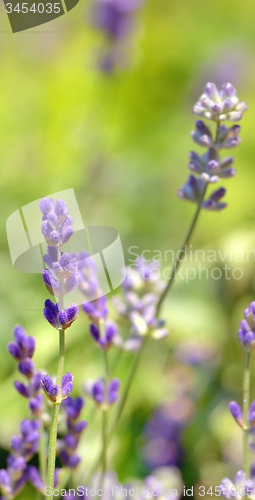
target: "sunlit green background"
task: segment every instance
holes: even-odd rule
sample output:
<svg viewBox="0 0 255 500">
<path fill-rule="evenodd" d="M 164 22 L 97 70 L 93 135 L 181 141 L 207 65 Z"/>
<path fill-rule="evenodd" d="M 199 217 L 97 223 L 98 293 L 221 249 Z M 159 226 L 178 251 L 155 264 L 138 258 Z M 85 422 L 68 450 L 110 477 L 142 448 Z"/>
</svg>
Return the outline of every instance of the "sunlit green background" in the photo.
<svg viewBox="0 0 255 500">
<path fill-rule="evenodd" d="M 74 187 L 85 224 L 109 225 L 119 229 L 127 263 L 130 256 L 129 247 L 135 245 L 140 253 L 144 250 L 178 250 L 193 214 L 194 206 L 177 199 L 175 192 L 187 177 L 188 152 L 193 146 L 190 135 L 194 122 L 192 107 L 208 80 L 220 83 L 230 81 L 237 87 L 240 98 L 248 102 L 249 108 L 242 122 L 242 144 L 234 151 L 238 176 L 226 182 L 228 208 L 220 213 L 203 213 L 192 242 L 194 248 L 228 250 L 226 261 L 231 267 L 242 267 L 244 275 L 242 280 L 195 279 L 187 285 L 180 278 L 162 311 L 171 332 L 167 341 L 150 344 L 145 354 L 124 415 L 110 449 L 111 467 L 118 471 L 121 482 L 133 477 L 143 478 L 148 472 L 141 456 L 144 440 L 143 427 L 156 405 L 172 396 L 171 368 L 177 364 L 170 351 L 182 339 L 213 341 L 219 351 L 220 362 L 214 367 L 194 368 L 196 380 L 196 414 L 183 435 L 185 454 L 181 465 L 186 486 L 198 484 L 215 485 L 226 475 L 233 476 L 242 465 L 241 435 L 227 409 L 229 400 L 234 399 L 241 403 L 243 353 L 237 343 L 237 330 L 243 309 L 255 297 L 254 262 L 229 262 L 229 251 L 255 249 L 255 171 L 254 167 L 255 67 L 255 5 L 245 0 L 146 0 L 137 18 L 137 26 L 129 52 L 129 66 L 110 75 L 101 74 L 97 67 L 98 54 L 105 40 L 89 26 L 90 4 L 82 1 L 70 13 L 46 25 L 18 34 L 12 34 L 2 3 L 0 7 L 0 206 L 1 240 L 0 317 L 1 321 L 0 382 L 0 444 L 3 449 L 0 466 L 4 467 L 11 435 L 17 433 L 20 420 L 27 416 L 27 403 L 14 392 L 13 381 L 18 376 L 16 366 L 6 351 L 6 344 L 11 338 L 14 323 L 21 323 L 37 340 L 36 364 L 54 373 L 57 361 L 57 335 L 42 317 L 43 302 L 48 296 L 39 275 L 21 274 L 14 270 L 9 254 L 5 226 L 7 218 L 20 207 L 42 196 Z M 67 335 L 66 368 L 75 375 L 75 395 L 81 392 L 84 379 L 102 376 L 102 357 L 89 337 L 87 320 L 82 313 Z M 100 415 L 85 433 L 80 448 L 85 461 L 77 473 L 77 483 L 86 481 L 100 446 Z M 124 355 L 116 373 L 124 382 L 132 355 Z M 19 497 L 34 499 L 34 493 L 28 486 Z M 88 402 L 83 416 L 90 420 L 91 406 Z M 172 264 L 164 261 L 163 268 Z"/>
</svg>

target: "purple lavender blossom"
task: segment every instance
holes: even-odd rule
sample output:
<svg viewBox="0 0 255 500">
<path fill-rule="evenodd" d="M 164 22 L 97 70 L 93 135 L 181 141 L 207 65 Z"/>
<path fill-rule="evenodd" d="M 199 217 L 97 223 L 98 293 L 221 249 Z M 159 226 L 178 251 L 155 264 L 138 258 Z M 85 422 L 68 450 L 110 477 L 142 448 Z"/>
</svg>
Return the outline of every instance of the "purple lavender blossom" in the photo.
<svg viewBox="0 0 255 500">
<path fill-rule="evenodd" d="M 79 287 L 80 291 L 84 294 L 86 301 L 91 301 L 102 294 L 99 285 L 97 277 L 97 268 L 95 262 L 87 251 L 83 251 L 79 253 L 72 253 L 72 257 L 76 259 L 77 263 L 77 269 L 76 273 L 79 280 Z"/>
<path fill-rule="evenodd" d="M 230 412 L 240 427 L 243 427 L 243 418 L 242 411 L 239 405 L 235 401 L 231 401 L 229 404 L 229 408 Z"/>
<path fill-rule="evenodd" d="M 106 407 L 115 403 L 119 396 L 120 380 L 116 378 L 110 381 L 107 388 L 107 395 L 105 389 L 105 383 L 104 379 L 101 379 L 92 384 L 90 388 L 86 388 L 97 404 L 102 407 Z"/>
<path fill-rule="evenodd" d="M 101 297 L 90 302 L 87 302 L 82 305 L 84 311 L 88 316 L 93 323 L 98 324 L 101 319 L 106 319 L 108 315 L 108 309 L 106 303 L 106 299 L 105 295 L 102 295 Z"/>
<path fill-rule="evenodd" d="M 243 113 L 249 108 L 245 102 L 240 102 L 235 88 L 229 83 L 223 84 L 221 90 L 218 89 L 215 84 L 210 82 L 206 84 L 204 92 L 199 99 L 193 109 L 194 113 L 205 118 L 219 122 L 227 120 L 234 121 L 238 121 L 243 117 Z"/>
<path fill-rule="evenodd" d="M 14 336 L 15 342 L 10 342 L 8 345 L 8 349 L 11 355 L 18 361 L 20 361 L 18 368 L 21 374 L 25 376 L 29 380 L 29 384 L 25 384 L 19 381 L 14 381 L 14 386 L 18 393 L 29 400 L 28 406 L 32 414 L 37 418 L 42 412 L 44 404 L 42 395 L 40 394 L 41 386 L 40 379 L 41 381 L 41 372 L 34 370 L 34 364 L 31 358 L 33 356 L 35 348 L 35 338 L 27 336 L 27 335 L 21 326 L 17 325 L 14 329 Z"/>
<path fill-rule="evenodd" d="M 240 469 L 235 476 L 235 484 L 228 478 L 224 478 L 221 483 L 219 487 L 221 492 L 221 496 L 228 499 L 233 498 L 239 499 L 242 498 L 248 498 L 253 494 L 255 490 L 255 486 L 253 481 L 249 479 L 247 480 L 246 474 Z"/>
<path fill-rule="evenodd" d="M 104 322 L 103 332 L 101 332 L 100 328 L 96 325 L 92 324 L 90 327 L 90 332 L 95 341 L 98 347 L 103 350 L 108 351 L 110 347 L 111 347 L 115 336 L 117 332 L 117 329 L 114 323 L 108 320 Z"/>
<path fill-rule="evenodd" d="M 150 470 L 163 466 L 175 466 L 180 465 L 183 453 L 181 442 L 181 437 L 184 430 L 191 420 L 195 411 L 194 404 L 191 398 L 187 395 L 183 396 L 177 395 L 167 403 L 159 407 L 155 410 L 146 424 L 145 429 L 146 443 L 143 450 L 143 457 Z"/>
<path fill-rule="evenodd" d="M 201 156 L 197 153 L 192 150 L 189 155 L 190 161 L 188 166 L 191 171 L 195 173 L 200 175 L 202 179 L 206 182 L 218 182 L 220 178 L 228 178 L 232 177 L 236 175 L 236 169 L 232 167 L 234 161 L 234 157 L 230 156 L 226 157 L 222 160 L 220 160 L 219 153 L 212 148 L 209 148 L 205 154 Z"/>
<path fill-rule="evenodd" d="M 87 426 L 87 422 L 83 420 L 78 421 L 81 411 L 83 407 L 84 403 L 83 399 L 79 397 L 75 399 L 69 396 L 64 402 L 63 406 L 66 416 L 66 422 L 67 432 L 62 439 L 61 443 L 61 447 L 60 458 L 64 466 L 68 467 L 72 470 L 79 464 L 80 460 L 79 454 L 77 456 L 76 450 L 78 446 L 82 432 Z"/>
<path fill-rule="evenodd" d="M 54 384 L 52 380 L 49 375 L 46 374 L 42 376 L 42 381 L 41 379 L 42 386 L 46 395 L 49 400 L 50 401 L 54 403 L 59 403 L 66 399 L 72 390 L 73 388 L 73 377 L 71 373 L 67 372 L 62 379 L 61 386 L 61 391 L 59 391 L 59 388 L 57 384 Z"/>
<path fill-rule="evenodd" d="M 28 466 L 26 470 L 27 478 L 29 482 L 33 485 L 35 489 L 39 491 L 43 494 L 45 493 L 45 486 L 42 479 L 41 475 L 38 469 L 34 466 Z"/>
<path fill-rule="evenodd" d="M 238 335 L 239 341 L 244 350 L 251 352 L 255 349 L 255 302 L 252 302 L 244 312 L 244 317 L 245 319 L 241 321 L 239 326 Z"/>
<path fill-rule="evenodd" d="M 34 337 L 27 336 L 24 330 L 19 324 L 14 327 L 14 338 L 15 342 L 10 342 L 8 345 L 8 350 L 11 355 L 18 361 L 23 361 L 27 358 L 32 358 L 35 348 L 35 341 Z"/>
<path fill-rule="evenodd" d="M 241 141 L 239 136 L 240 126 L 235 124 L 229 128 L 220 122 L 227 120 L 233 121 L 242 119 L 243 112 L 247 109 L 246 103 L 240 103 L 236 95 L 236 91 L 232 85 L 228 83 L 223 85 L 220 92 L 213 83 L 208 83 L 205 87 L 205 92 L 201 97 L 193 109 L 194 113 L 217 122 L 216 136 L 214 137 L 209 127 L 201 120 L 196 120 L 196 130 L 191 133 L 192 138 L 196 144 L 207 149 L 207 152 L 201 156 L 197 153 L 193 151 L 190 152 L 190 158 L 189 169 L 195 174 L 199 174 L 198 178 L 190 175 L 187 182 L 183 184 L 177 192 L 177 195 L 182 199 L 196 203 L 201 208 L 212 211 L 219 211 L 226 207 L 226 203 L 221 201 L 226 192 L 224 188 L 221 188 L 212 193 L 207 200 L 204 200 L 207 185 L 211 183 L 217 183 L 220 178 L 231 178 L 236 174 L 236 170 L 232 166 L 235 158 L 228 156 L 220 160 L 219 150 L 233 148 L 239 145 Z"/>
<path fill-rule="evenodd" d="M 92 13 L 93 19 L 92 21 L 94 26 L 105 34 L 108 45 L 107 50 L 100 60 L 100 67 L 104 72 L 108 73 L 112 72 L 115 67 L 123 65 L 123 59 L 126 53 L 125 46 L 128 41 L 129 36 L 133 30 L 134 26 L 135 13 L 140 7 L 143 0 L 94 0 L 94 4 Z"/>
<path fill-rule="evenodd" d="M 44 315 L 45 319 L 57 330 L 62 329 L 64 330 L 70 327 L 73 322 L 74 322 L 78 315 L 79 309 L 76 304 L 71 304 L 67 309 L 59 311 L 59 307 L 57 303 L 56 306 L 49 298 L 45 302 Z"/>
</svg>

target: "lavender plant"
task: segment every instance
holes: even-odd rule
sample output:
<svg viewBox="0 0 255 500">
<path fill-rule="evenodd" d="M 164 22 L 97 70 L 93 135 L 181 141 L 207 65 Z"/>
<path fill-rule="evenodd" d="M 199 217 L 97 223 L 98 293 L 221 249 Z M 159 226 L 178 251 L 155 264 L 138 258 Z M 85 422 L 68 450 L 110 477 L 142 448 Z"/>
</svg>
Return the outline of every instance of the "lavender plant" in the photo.
<svg viewBox="0 0 255 500">
<path fill-rule="evenodd" d="M 44 318 L 59 334 L 59 357 L 56 377 L 35 371 L 32 359 L 35 347 L 35 339 L 27 336 L 20 325 L 14 329 L 14 341 L 8 345 L 9 352 L 18 363 L 19 372 L 25 377 L 27 383 L 16 381 L 14 385 L 19 394 L 28 400 L 31 418 L 21 422 L 21 435 L 13 438 L 6 470 L 0 471 L 0 485 L 3 498 L 13 499 L 28 480 L 41 492 L 46 492 L 47 498 L 53 499 L 53 487 L 60 481 L 59 470 L 55 470 L 57 448 L 63 468 L 73 474 L 81 460 L 77 448 L 87 422 L 80 418 L 84 402 L 82 398 L 72 398 L 73 378 L 71 372 L 64 373 L 65 345 L 65 333 L 77 318 L 79 310 L 77 304 L 65 304 L 67 295 L 78 286 L 84 295 L 83 310 L 90 322 L 90 333 L 96 347 L 101 353 L 104 366 L 103 375 L 91 384 L 85 384 L 86 391 L 102 414 L 102 448 L 100 458 L 100 486 L 106 485 L 108 476 L 107 448 L 122 414 L 145 346 L 149 339 L 159 340 L 169 334 L 163 320 L 159 318 L 162 305 L 171 287 L 181 262 L 181 255 L 185 253 L 201 210 L 219 211 L 227 206 L 222 200 L 226 191 L 222 187 L 205 197 L 209 185 L 234 176 L 236 171 L 233 167 L 234 159 L 231 155 L 221 159 L 220 154 L 221 149 L 236 147 L 240 142 L 238 124 L 228 127 L 221 122 L 240 120 L 247 107 L 245 103 L 240 102 L 231 84 L 225 84 L 220 91 L 211 82 L 205 86 L 205 92 L 194 107 L 194 113 L 214 122 L 216 126 L 215 137 L 209 127 L 202 120 L 196 121 L 196 130 L 191 134 L 194 142 L 207 150 L 202 156 L 192 150 L 190 157 L 189 169 L 193 172 L 186 183 L 178 191 L 178 196 L 197 205 L 196 211 L 167 283 L 162 282 L 154 271 L 156 262 L 148 263 L 142 258 L 138 259 L 133 268 L 126 268 L 121 297 L 115 297 L 113 301 L 116 322 L 111 319 L 107 300 L 100 290 L 94 261 L 86 251 L 71 254 L 62 251 L 62 246 L 69 241 L 73 233 L 73 222 L 63 199 L 54 200 L 44 197 L 38 205 L 42 214 L 42 233 L 47 244 L 47 252 L 44 257 L 43 281 L 48 291 L 57 301 L 46 299 L 44 307 Z M 245 319 L 240 325 L 239 340 L 245 351 L 244 402 L 242 412 L 235 401 L 231 403 L 230 410 L 244 432 L 244 471 L 236 480 L 244 481 L 244 473 L 249 478 L 248 433 L 255 420 L 255 402 L 249 410 L 250 356 L 255 344 L 255 302 L 245 312 Z M 123 14 L 132 11 L 139 5 L 135 0 L 127 7 L 125 2 L 117 2 L 118 6 L 98 0 L 101 9 L 99 13 L 112 37 L 122 37 L 128 29 L 130 19 Z M 113 377 L 113 368 L 109 365 L 108 352 L 112 350 L 136 352 L 126 384 L 121 384 L 118 378 Z M 46 453 L 45 425 L 46 411 L 42 389 L 46 395 L 47 403 L 52 409 L 48 448 Z M 61 404 L 64 412 L 65 431 L 58 437 L 59 412 Z M 28 464 L 29 460 L 39 450 L 40 470 Z M 116 410 L 111 421 L 110 409 L 115 406 Z M 120 385 L 125 387 L 121 396 Z"/>
<path fill-rule="evenodd" d="M 113 71 L 117 67 L 124 66 L 123 61 L 126 53 L 126 49 L 130 35 L 134 27 L 134 14 L 139 9 L 142 4 L 142 0 L 94 0 L 92 12 L 92 24 L 103 33 L 105 37 L 107 48 L 100 61 L 100 67 L 104 72 L 109 73 Z"/>
</svg>

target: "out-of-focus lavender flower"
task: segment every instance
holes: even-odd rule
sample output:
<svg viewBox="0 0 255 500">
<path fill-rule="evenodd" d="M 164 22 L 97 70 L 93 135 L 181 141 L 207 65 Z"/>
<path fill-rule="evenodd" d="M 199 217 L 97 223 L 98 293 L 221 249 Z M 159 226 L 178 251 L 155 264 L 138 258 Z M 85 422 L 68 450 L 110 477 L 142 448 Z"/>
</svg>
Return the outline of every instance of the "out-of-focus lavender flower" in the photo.
<svg viewBox="0 0 255 500">
<path fill-rule="evenodd" d="M 252 302 L 244 312 L 244 317 L 245 319 L 241 321 L 239 326 L 238 335 L 239 341 L 244 350 L 251 352 L 255 349 L 255 302 Z"/>
<path fill-rule="evenodd" d="M 118 378 L 114 378 L 109 382 L 107 388 L 107 392 L 105 386 L 105 380 L 103 379 L 98 380 L 92 383 L 84 383 L 85 392 L 93 398 L 97 405 L 103 409 L 107 410 L 109 405 L 111 405 L 116 402 L 119 397 L 120 380 Z"/>
<path fill-rule="evenodd" d="M 66 399 L 69 395 L 73 388 L 73 378 L 72 373 L 68 372 L 62 377 L 61 388 L 60 392 L 58 385 L 53 383 L 52 379 L 47 374 L 43 375 L 41 380 L 42 386 L 47 397 L 51 402 L 55 403 L 59 403 Z"/>
<path fill-rule="evenodd" d="M 105 321 L 102 328 L 99 326 L 92 324 L 90 327 L 90 331 L 92 336 L 96 342 L 97 346 L 101 349 L 107 351 L 108 351 L 110 347 L 111 347 L 115 336 L 117 332 L 117 329 L 114 323 L 108 320 L 106 321 Z"/>
<path fill-rule="evenodd" d="M 213 367 L 219 362 L 219 356 L 220 356 L 218 347 L 215 343 L 206 341 L 197 340 L 189 340 L 185 339 L 185 340 L 178 343 L 174 349 L 173 353 L 175 357 L 179 362 L 193 366 L 206 366 L 206 368 Z"/>
<path fill-rule="evenodd" d="M 66 416 L 66 422 L 67 432 L 62 439 L 60 443 L 60 458 L 64 466 L 68 467 L 72 470 L 79 464 L 80 458 L 76 451 L 81 435 L 83 431 L 87 426 L 87 422 L 83 420 L 78 421 L 81 411 L 83 407 L 84 403 L 83 399 L 79 397 L 74 399 L 69 396 L 64 402 L 63 404 Z"/>
<path fill-rule="evenodd" d="M 94 300 L 93 301 L 84 303 L 82 307 L 84 311 L 88 316 L 93 323 L 98 324 L 100 320 L 104 319 L 105 320 L 107 318 L 108 314 L 108 309 L 106 303 L 106 299 L 105 295 L 104 295 L 99 298 Z"/>
<path fill-rule="evenodd" d="M 9 352 L 16 360 L 21 362 L 28 358 L 32 358 L 35 348 L 35 339 L 31 336 L 27 336 L 24 330 L 20 325 L 15 325 L 13 334 L 15 342 L 9 342 L 8 347 Z"/>
<path fill-rule="evenodd" d="M 228 83 L 223 85 L 221 90 L 219 91 L 214 83 L 207 83 L 205 91 L 193 109 L 194 113 L 217 122 L 216 134 L 215 136 L 207 125 L 201 120 L 196 120 L 196 129 L 190 133 L 195 143 L 202 147 L 207 149 L 206 153 L 200 156 L 197 152 L 191 151 L 189 157 L 190 157 L 189 168 L 194 174 L 199 174 L 198 179 L 194 175 L 190 175 L 187 182 L 183 184 L 177 192 L 179 198 L 196 203 L 201 208 L 212 211 L 218 211 L 226 207 L 226 203 L 221 201 L 226 192 L 224 188 L 221 188 L 212 193 L 207 200 L 204 200 L 205 195 L 208 184 L 218 182 L 220 178 L 231 178 L 236 174 L 236 170 L 232 166 L 234 162 L 234 158 L 230 156 L 221 159 L 219 155 L 219 150 L 233 148 L 239 145 L 241 141 L 239 136 L 240 126 L 236 124 L 230 127 L 220 123 L 226 120 L 234 121 L 241 119 L 243 112 L 248 108 L 244 102 L 240 103 L 236 95 L 236 91 L 232 85 Z"/>
<path fill-rule="evenodd" d="M 119 316 L 126 322 L 130 322 L 132 327 L 130 338 L 123 340 L 118 334 L 114 339 L 114 343 L 123 350 L 131 351 L 138 350 L 141 345 L 141 337 L 148 335 L 155 339 L 159 339 L 164 337 L 169 333 L 164 326 L 164 322 L 156 319 L 156 308 L 161 293 L 164 288 L 164 284 L 160 277 L 159 263 L 154 261 L 147 262 L 144 257 L 140 256 L 132 266 L 125 269 L 126 276 L 122 286 L 123 288 L 123 297 L 114 297 L 112 301 Z"/>
<path fill-rule="evenodd" d="M 246 475 L 243 470 L 239 470 L 235 477 L 235 484 L 228 478 L 224 478 L 221 483 L 219 487 L 221 492 L 221 496 L 228 499 L 237 498 L 235 499 L 240 500 L 243 498 L 247 498 L 254 494 L 255 490 L 254 482 L 251 479 L 247 479 Z"/>
<path fill-rule="evenodd" d="M 45 302 L 44 315 L 45 319 L 57 330 L 62 329 L 64 330 L 70 327 L 77 317 L 78 315 L 79 309 L 77 305 L 73 303 L 69 307 L 64 310 L 59 311 L 59 305 L 54 303 L 48 299 Z"/>
<path fill-rule="evenodd" d="M 27 463 L 34 455 L 37 451 L 39 443 L 40 434 L 39 433 L 40 423 L 37 419 L 32 421 L 27 419 L 21 422 L 20 428 L 21 434 L 12 438 L 11 443 L 11 452 L 8 456 L 7 463 L 7 469 L 0 470 L 0 491 L 4 496 L 2 497 L 7 499 L 14 498 L 19 493 L 26 483 L 28 478 L 28 470 Z"/>
<path fill-rule="evenodd" d="M 18 381 L 14 381 L 14 386 L 18 393 L 29 400 L 29 408 L 33 416 L 38 417 L 42 412 L 44 405 L 43 397 L 40 393 L 41 386 L 40 382 L 41 378 L 41 372 L 35 370 L 33 361 L 31 359 L 34 353 L 35 347 L 35 341 L 34 337 L 28 337 L 21 325 L 16 325 L 14 329 L 14 338 L 15 342 L 10 342 L 8 345 L 8 350 L 15 360 L 19 361 L 18 368 L 21 374 L 25 376 L 29 381 L 28 385 Z"/>
<path fill-rule="evenodd" d="M 204 92 L 198 100 L 193 109 L 194 113 L 207 119 L 219 122 L 228 120 L 231 121 L 238 121 L 243 117 L 243 113 L 249 108 L 245 102 L 241 102 L 237 96 L 237 90 L 229 83 L 223 84 L 221 90 L 218 89 L 214 83 L 210 82 L 206 84 Z"/>
<path fill-rule="evenodd" d="M 102 295 L 98 281 L 97 276 L 97 270 L 96 263 L 87 251 L 83 251 L 79 253 L 73 252 L 72 256 L 77 262 L 77 268 L 76 273 L 78 277 L 79 281 L 79 288 L 84 295 L 87 302 L 90 301 L 90 302 L 101 295 Z"/>
<path fill-rule="evenodd" d="M 108 73 L 112 72 L 116 66 L 120 66 L 126 51 L 125 46 L 134 27 L 135 13 L 140 7 L 143 1 L 144 0 L 94 0 L 93 9 L 92 14 L 93 18 L 92 22 L 94 26 L 105 34 L 108 47 L 106 51 L 101 57 L 100 66 L 103 71 Z"/>
<path fill-rule="evenodd" d="M 146 424 L 145 429 L 145 433 L 147 440 L 143 450 L 143 457 L 148 467 L 152 470 L 156 467 L 166 466 L 179 465 L 181 460 L 182 455 L 181 436 L 183 431 L 190 421 L 194 414 L 195 410 L 194 404 L 191 398 L 186 395 L 176 396 L 168 403 L 156 409 Z"/>
</svg>

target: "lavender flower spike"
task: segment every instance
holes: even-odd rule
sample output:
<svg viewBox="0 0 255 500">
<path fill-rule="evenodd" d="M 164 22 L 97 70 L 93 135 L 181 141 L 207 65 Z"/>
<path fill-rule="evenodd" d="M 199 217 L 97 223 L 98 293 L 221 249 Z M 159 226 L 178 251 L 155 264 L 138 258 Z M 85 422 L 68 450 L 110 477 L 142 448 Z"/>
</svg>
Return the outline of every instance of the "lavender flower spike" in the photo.
<svg viewBox="0 0 255 500">
<path fill-rule="evenodd" d="M 201 95 L 193 109 L 193 112 L 198 115 L 213 121 L 223 121 L 227 120 L 232 121 L 238 121 L 243 117 L 243 113 L 249 108 L 245 102 L 240 102 L 235 88 L 229 83 L 223 84 L 221 90 L 218 89 L 215 84 L 210 82 L 206 84 L 204 93 Z"/>
<path fill-rule="evenodd" d="M 231 178 L 236 174 L 236 170 L 232 166 L 235 158 L 227 156 L 221 160 L 219 153 L 222 149 L 234 148 L 240 144 L 241 140 L 239 136 L 240 126 L 235 124 L 229 128 L 220 122 L 227 120 L 233 121 L 242 119 L 243 112 L 247 109 L 246 103 L 240 103 L 236 95 L 236 91 L 232 85 L 228 83 L 223 85 L 219 91 L 214 83 L 207 83 L 204 92 L 193 109 L 194 113 L 205 118 L 215 121 L 217 124 L 216 131 L 212 132 L 208 126 L 201 120 L 196 120 L 196 130 L 191 133 L 192 138 L 196 144 L 207 149 L 207 152 L 201 155 L 191 150 L 189 157 L 191 161 L 188 166 L 192 173 L 199 175 L 198 179 L 194 175 L 190 175 L 187 182 L 177 191 L 177 195 L 181 198 L 196 203 L 200 209 L 204 209 L 212 211 L 218 211 L 224 209 L 227 205 L 221 200 L 225 194 L 226 190 L 221 188 L 212 193 L 207 200 L 204 200 L 205 195 L 208 184 L 218 182 L 220 178 Z"/>
</svg>

